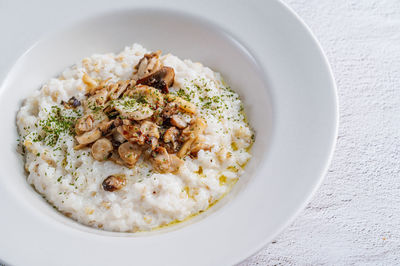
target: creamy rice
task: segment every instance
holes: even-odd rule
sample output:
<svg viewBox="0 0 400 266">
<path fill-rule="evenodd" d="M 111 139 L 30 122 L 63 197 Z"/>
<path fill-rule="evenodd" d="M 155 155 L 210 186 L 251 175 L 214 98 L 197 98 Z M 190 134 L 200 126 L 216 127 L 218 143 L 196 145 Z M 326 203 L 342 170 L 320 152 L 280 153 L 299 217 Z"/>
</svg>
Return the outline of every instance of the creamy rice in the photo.
<svg viewBox="0 0 400 266">
<path fill-rule="evenodd" d="M 251 157 L 249 150 L 253 140 L 253 133 L 246 121 L 241 102 L 237 94 L 227 87 L 219 73 L 215 72 L 199 63 L 180 59 L 170 54 L 164 55 L 160 59 L 163 64 L 173 68 L 175 72 L 175 81 L 169 92 L 182 96 L 197 106 L 199 114 L 208 123 L 204 133 L 205 142 L 212 147 L 210 151 L 200 150 L 196 158 L 184 157 L 184 163 L 177 173 L 157 173 L 150 164 L 140 159 L 133 169 L 116 164 L 111 161 L 95 161 L 91 155 L 89 147 L 75 150 L 76 142 L 75 137 L 68 131 L 69 123 L 81 115 L 81 106 L 75 110 L 64 108 L 60 101 L 66 101 L 74 96 L 78 100 L 84 100 L 87 86 L 82 80 L 85 73 L 95 80 L 109 80 L 115 82 L 132 78 L 133 69 L 148 51 L 137 43 L 118 54 L 95 54 L 65 70 L 59 77 L 50 79 L 42 88 L 26 99 L 17 116 L 17 123 L 25 158 L 25 167 L 28 173 L 27 181 L 54 206 L 61 212 L 83 224 L 111 231 L 133 232 L 151 230 L 186 218 L 205 210 L 228 192 L 244 171 L 243 167 Z M 113 192 L 105 191 L 102 187 L 102 183 L 105 178 L 116 173 L 126 174 L 126 185 L 121 190 Z M 63 116 L 62 127 L 56 132 L 46 130 L 46 125 L 50 125 L 55 114 Z"/>
</svg>

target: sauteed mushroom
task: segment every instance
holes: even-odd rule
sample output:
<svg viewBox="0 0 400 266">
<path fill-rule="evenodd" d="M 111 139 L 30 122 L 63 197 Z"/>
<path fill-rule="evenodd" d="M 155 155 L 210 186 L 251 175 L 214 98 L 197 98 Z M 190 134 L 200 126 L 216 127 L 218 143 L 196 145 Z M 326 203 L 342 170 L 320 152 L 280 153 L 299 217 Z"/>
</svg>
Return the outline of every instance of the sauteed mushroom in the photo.
<svg viewBox="0 0 400 266">
<path fill-rule="evenodd" d="M 156 88 L 160 90 L 164 93 L 168 93 L 168 88 L 172 86 L 174 82 L 175 73 L 173 69 L 173 68 L 165 66 L 159 70 L 149 75 L 142 78 L 137 81 L 137 84 L 142 84 L 150 86 Z"/>
<path fill-rule="evenodd" d="M 79 144 L 89 144 L 95 141 L 101 137 L 101 131 L 97 128 L 96 128 L 92 130 L 84 133 L 82 135 L 76 136 L 76 138 Z"/>
<path fill-rule="evenodd" d="M 77 107 L 81 105 L 81 102 L 73 96 L 73 97 L 70 98 L 67 102 L 63 101 L 61 101 L 61 103 L 64 107 L 68 109 L 72 109 Z"/>
<path fill-rule="evenodd" d="M 154 151 L 153 151 L 151 159 L 152 164 L 155 170 L 161 173 L 165 173 L 176 172 L 183 163 L 183 161 L 176 156 L 172 154 L 168 154 L 168 153 L 164 147 L 159 147 Z"/>
<path fill-rule="evenodd" d="M 159 56 L 161 55 L 161 51 L 157 51 L 149 54 L 145 54 L 140 60 L 139 62 L 135 67 L 136 71 L 135 75 L 137 79 L 139 79 L 156 71 L 160 68 L 161 64 L 159 60 Z"/>
<path fill-rule="evenodd" d="M 168 148 L 167 148 L 169 152 L 172 151 L 172 152 L 176 152 L 178 147 L 178 139 L 179 131 L 178 129 L 174 127 L 171 127 L 165 131 L 163 138 L 164 142 L 166 143 Z"/>
<path fill-rule="evenodd" d="M 106 178 L 102 183 L 102 186 L 105 191 L 113 192 L 119 190 L 126 185 L 126 179 L 125 175 L 121 174 L 119 175 L 111 175 Z"/>
<path fill-rule="evenodd" d="M 113 150 L 113 146 L 111 142 L 111 141 L 106 138 L 101 138 L 97 140 L 92 146 L 91 152 L 94 159 L 100 161 L 106 160 L 109 156 L 112 150 Z"/>
<path fill-rule="evenodd" d="M 91 145 L 93 158 L 100 161 L 108 159 L 118 164 L 133 168 L 141 156 L 152 163 L 154 170 L 163 173 L 168 173 L 177 171 L 183 162 L 181 159 L 188 155 L 195 157 L 201 149 L 210 150 L 211 148 L 202 137 L 206 124 L 197 112 L 196 105 L 174 94 L 168 92 L 168 88 L 174 84 L 175 72 L 173 68 L 163 65 L 159 58 L 162 52 L 158 51 L 150 54 L 145 54 L 135 67 L 136 71 L 132 74 L 134 79 L 115 82 L 110 82 L 111 78 L 104 80 L 96 80 L 85 74 L 82 79 L 87 86 L 87 98 L 83 103 L 85 115 L 75 123 L 76 138 L 79 144 L 75 146 L 75 150 Z M 74 97 L 70 99 L 72 105 L 77 104 Z"/>
<path fill-rule="evenodd" d="M 196 106 L 192 103 L 183 99 L 183 98 L 171 94 L 167 94 L 166 97 L 166 99 L 170 102 L 175 104 L 182 112 L 186 112 L 190 114 L 195 114 L 196 112 Z"/>
<path fill-rule="evenodd" d="M 170 119 L 170 123 L 174 126 L 180 129 L 183 129 L 187 127 L 187 124 L 180 115 L 176 114 L 174 115 L 172 115 Z"/>
<path fill-rule="evenodd" d="M 139 158 L 142 152 L 142 151 L 139 145 L 130 143 L 131 142 L 125 142 L 119 146 L 118 151 L 120 158 L 124 161 L 127 166 L 131 168 L 135 165 Z"/>
<path fill-rule="evenodd" d="M 92 130 L 94 125 L 94 119 L 92 114 L 88 114 L 90 115 L 83 116 L 82 118 L 78 119 L 75 125 L 75 130 L 77 134 L 81 134 L 88 131 Z"/>
</svg>

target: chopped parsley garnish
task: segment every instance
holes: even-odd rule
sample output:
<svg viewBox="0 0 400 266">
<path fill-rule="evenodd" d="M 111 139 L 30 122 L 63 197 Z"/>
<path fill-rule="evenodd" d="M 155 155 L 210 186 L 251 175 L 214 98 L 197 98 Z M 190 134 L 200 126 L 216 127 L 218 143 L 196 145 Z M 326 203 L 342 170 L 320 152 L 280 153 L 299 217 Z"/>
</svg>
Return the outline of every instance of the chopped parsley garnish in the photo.
<svg viewBox="0 0 400 266">
<path fill-rule="evenodd" d="M 136 101 L 139 103 L 146 104 L 148 103 L 145 96 L 141 95 L 140 95 Z"/>
<path fill-rule="evenodd" d="M 184 91 L 181 87 L 177 92 L 176 94 L 178 94 L 176 95 L 184 99 L 185 99 L 185 100 L 190 102 L 191 98 L 189 94 L 185 92 L 185 90 Z M 189 89 L 188 86 L 186 89 Z"/>
<path fill-rule="evenodd" d="M 44 133 L 43 135 L 36 134 L 32 140 L 33 142 L 44 141 L 45 144 L 49 146 L 54 147 L 57 143 L 60 138 L 63 134 L 75 135 L 74 126 L 77 119 L 82 115 L 78 110 L 74 110 L 69 112 L 63 112 L 59 106 L 52 106 L 47 119 L 40 120 L 38 125 Z"/>
</svg>

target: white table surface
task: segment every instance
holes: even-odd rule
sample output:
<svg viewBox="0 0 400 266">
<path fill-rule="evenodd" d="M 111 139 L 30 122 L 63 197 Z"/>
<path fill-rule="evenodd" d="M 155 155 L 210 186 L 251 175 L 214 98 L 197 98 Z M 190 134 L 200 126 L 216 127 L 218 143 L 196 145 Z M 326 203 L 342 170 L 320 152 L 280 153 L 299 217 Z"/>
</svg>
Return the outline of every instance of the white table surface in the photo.
<svg viewBox="0 0 400 266">
<path fill-rule="evenodd" d="M 340 120 L 337 147 L 328 173 L 323 184 L 308 206 L 289 228 L 284 231 L 274 242 L 241 265 L 305 265 L 400 265 L 400 0 L 286 0 L 287 4 L 305 21 L 319 40 L 331 64 L 338 87 Z"/>
<path fill-rule="evenodd" d="M 285 230 L 273 243 L 239 265 L 341 265 L 355 264 L 388 265 L 400 264 L 400 61 L 400 0 L 286 0 L 287 4 L 298 13 L 309 26 L 319 40 L 329 59 L 337 82 L 340 107 L 340 122 L 338 142 L 332 164 L 322 186 L 308 206 L 290 227 Z M 130 0 L 106 1 L 22 1 L 0 0 L 0 31 L 2 35 L 1 42 L 15 42 L 15 53 L 1 53 L 0 70 L 9 67 L 25 49 L 44 32 L 66 24 L 89 13 L 93 13 L 105 10 L 110 6 L 121 7 L 129 4 Z M 38 5 L 42 8 L 41 14 L 31 12 L 32 8 Z M 4 78 L 7 73 L 1 72 L 0 79 Z M 32 23 L 21 23 L 23 16 L 24 20 Z M 13 31 L 9 30 L 11 24 Z"/>
</svg>

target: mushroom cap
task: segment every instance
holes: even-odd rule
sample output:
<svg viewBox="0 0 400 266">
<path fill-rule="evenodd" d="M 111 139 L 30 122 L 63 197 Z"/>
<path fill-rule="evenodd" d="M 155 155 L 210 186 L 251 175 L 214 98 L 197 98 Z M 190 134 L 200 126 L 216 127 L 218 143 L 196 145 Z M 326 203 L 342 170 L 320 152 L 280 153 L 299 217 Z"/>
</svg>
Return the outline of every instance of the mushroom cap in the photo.
<svg viewBox="0 0 400 266">
<path fill-rule="evenodd" d="M 106 138 L 101 138 L 97 140 L 92 146 L 91 152 L 94 159 L 100 161 L 106 160 L 109 156 L 112 150 L 113 150 L 113 146 L 111 142 L 111 141 Z"/>
<path fill-rule="evenodd" d="M 158 89 L 165 93 L 168 93 L 168 88 L 172 86 L 174 82 L 175 73 L 173 68 L 165 66 L 163 66 L 160 70 L 156 71 L 153 73 L 142 78 L 137 81 L 137 84 L 142 84 L 150 86 Z"/>
</svg>

